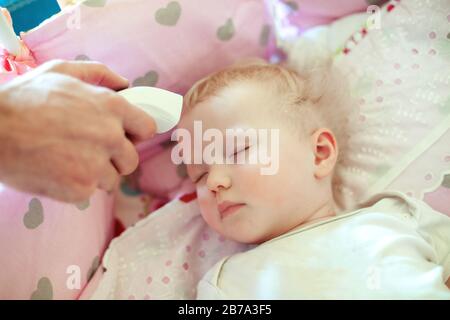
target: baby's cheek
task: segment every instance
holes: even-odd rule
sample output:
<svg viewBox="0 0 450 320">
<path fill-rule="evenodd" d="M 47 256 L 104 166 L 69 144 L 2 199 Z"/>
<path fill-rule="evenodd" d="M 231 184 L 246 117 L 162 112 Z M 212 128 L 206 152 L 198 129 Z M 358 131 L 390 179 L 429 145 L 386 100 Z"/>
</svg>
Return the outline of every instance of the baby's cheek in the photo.
<svg viewBox="0 0 450 320">
<path fill-rule="evenodd" d="M 242 165 L 237 169 L 233 181 L 243 198 L 239 200 L 245 201 L 249 201 L 250 203 L 262 205 L 267 204 L 267 201 L 271 202 L 276 201 L 272 197 L 278 192 L 273 183 L 275 176 L 262 175 L 260 171 L 260 167 L 256 165 Z"/>
<path fill-rule="evenodd" d="M 212 226 L 212 225 L 216 224 L 217 217 L 216 216 L 216 206 L 215 201 L 213 197 L 206 187 L 205 188 L 201 187 L 198 187 L 197 190 L 198 201 L 202 216 L 207 223 Z"/>
<path fill-rule="evenodd" d="M 233 180 L 233 184 L 241 186 L 245 186 L 246 188 L 250 186 L 255 187 L 256 184 L 260 184 L 262 177 L 264 177 L 261 173 L 260 166 L 253 164 L 245 164 L 241 165 L 238 164 L 234 165 L 235 172 Z"/>
<path fill-rule="evenodd" d="M 204 206 L 200 206 L 200 208 L 201 214 L 203 218 L 207 223 L 209 225 L 210 225 L 212 228 L 215 223 L 214 222 L 213 216 L 210 209 L 209 208 Z"/>
</svg>

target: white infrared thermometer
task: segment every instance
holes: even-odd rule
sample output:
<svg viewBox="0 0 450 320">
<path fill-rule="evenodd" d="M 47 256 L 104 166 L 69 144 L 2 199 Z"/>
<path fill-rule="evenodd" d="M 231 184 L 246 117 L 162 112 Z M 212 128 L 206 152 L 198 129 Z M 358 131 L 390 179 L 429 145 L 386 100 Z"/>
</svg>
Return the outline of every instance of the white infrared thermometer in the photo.
<svg viewBox="0 0 450 320">
<path fill-rule="evenodd" d="M 183 102 L 183 98 L 181 95 L 159 88 L 140 86 L 142 87 L 133 87 L 117 92 L 122 96 L 130 102 L 130 103 L 139 107 L 147 113 L 155 120 L 157 127 L 156 133 L 163 133 L 172 129 L 180 120 Z"/>
</svg>

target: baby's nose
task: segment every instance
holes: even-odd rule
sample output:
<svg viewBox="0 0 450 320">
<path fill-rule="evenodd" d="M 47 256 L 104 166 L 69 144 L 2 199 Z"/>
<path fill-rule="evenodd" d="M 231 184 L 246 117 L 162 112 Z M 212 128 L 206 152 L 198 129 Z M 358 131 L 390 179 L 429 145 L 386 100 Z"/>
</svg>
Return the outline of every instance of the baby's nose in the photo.
<svg viewBox="0 0 450 320">
<path fill-rule="evenodd" d="M 217 192 L 221 189 L 219 188 L 226 189 L 230 188 L 231 184 L 231 179 L 229 175 L 223 170 L 216 168 L 217 169 L 210 168 L 208 175 L 207 181 L 207 185 L 210 191 Z"/>
</svg>

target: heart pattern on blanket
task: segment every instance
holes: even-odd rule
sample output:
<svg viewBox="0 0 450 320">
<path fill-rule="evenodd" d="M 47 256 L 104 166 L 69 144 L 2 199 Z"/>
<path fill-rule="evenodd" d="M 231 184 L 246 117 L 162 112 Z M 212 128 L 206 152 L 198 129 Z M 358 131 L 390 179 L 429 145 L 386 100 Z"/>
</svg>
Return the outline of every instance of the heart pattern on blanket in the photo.
<svg viewBox="0 0 450 320">
<path fill-rule="evenodd" d="M 87 0 L 83 2 L 83 5 L 85 5 L 89 7 L 104 7 L 106 5 L 107 1 L 108 0 Z"/>
<path fill-rule="evenodd" d="M 262 28 L 259 39 L 259 44 L 264 47 L 268 44 L 271 30 L 271 26 L 267 24 L 262 27 Z"/>
<path fill-rule="evenodd" d="M 86 200 L 82 202 L 76 203 L 75 206 L 81 211 L 86 210 L 90 205 L 90 199 L 89 199 L 87 200 Z"/>
<path fill-rule="evenodd" d="M 446 174 L 448 175 L 445 175 L 441 185 L 442 186 L 450 189 L 450 174 Z"/>
<path fill-rule="evenodd" d="M 28 205 L 28 211 L 24 214 L 23 221 L 24 224 L 26 228 L 31 229 L 35 229 L 40 225 L 41 225 L 44 220 L 44 212 L 43 207 L 39 199 L 35 198 L 34 198 L 32 199 L 31 199 Z"/>
<path fill-rule="evenodd" d="M 30 299 L 33 300 L 52 300 L 53 298 L 53 287 L 51 282 L 49 278 L 45 277 L 42 277 L 38 282 L 37 288 L 32 294 Z"/>
<path fill-rule="evenodd" d="M 150 71 L 147 73 L 142 77 L 140 77 L 134 80 L 133 82 L 133 86 L 148 86 L 152 87 L 156 85 L 158 81 L 159 77 L 158 73 L 155 71 Z"/>
<path fill-rule="evenodd" d="M 232 19 L 228 19 L 225 24 L 219 27 L 217 31 L 217 36 L 220 40 L 224 41 L 228 41 L 234 36 L 235 30 L 234 24 Z"/>
<path fill-rule="evenodd" d="M 165 8 L 161 8 L 156 11 L 155 14 L 155 20 L 160 24 L 166 26 L 175 26 L 177 23 L 181 15 L 181 5 L 176 1 L 171 1 Z"/>
<path fill-rule="evenodd" d="M 293 11 L 297 11 L 299 7 L 298 8 L 298 3 L 294 1 L 286 1 L 285 4 Z"/>
<path fill-rule="evenodd" d="M 87 55 L 81 54 L 75 57 L 76 62 L 77 61 L 89 61 L 91 60 Z"/>
</svg>

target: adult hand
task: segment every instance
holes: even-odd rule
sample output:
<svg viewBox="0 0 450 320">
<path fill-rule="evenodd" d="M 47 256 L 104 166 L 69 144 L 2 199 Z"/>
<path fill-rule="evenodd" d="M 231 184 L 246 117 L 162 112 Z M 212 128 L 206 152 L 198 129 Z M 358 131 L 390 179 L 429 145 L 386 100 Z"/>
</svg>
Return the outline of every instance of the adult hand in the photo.
<svg viewBox="0 0 450 320">
<path fill-rule="evenodd" d="M 0 87 L 0 182 L 21 190 L 46 196 L 62 201 L 75 202 L 85 200 L 98 188 L 110 191 L 116 186 L 120 175 L 125 175 L 134 171 L 138 164 L 138 155 L 133 143 L 151 138 L 157 129 L 153 119 L 137 107 L 130 104 L 114 91 L 128 87 L 128 81 L 101 64 L 92 62 L 74 62 L 52 61 Z"/>
</svg>

